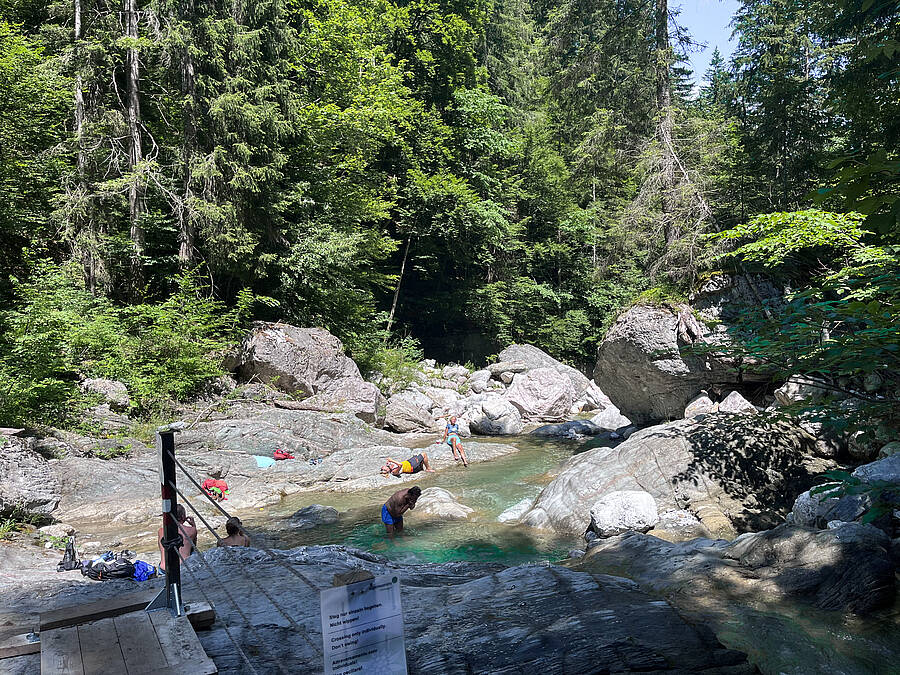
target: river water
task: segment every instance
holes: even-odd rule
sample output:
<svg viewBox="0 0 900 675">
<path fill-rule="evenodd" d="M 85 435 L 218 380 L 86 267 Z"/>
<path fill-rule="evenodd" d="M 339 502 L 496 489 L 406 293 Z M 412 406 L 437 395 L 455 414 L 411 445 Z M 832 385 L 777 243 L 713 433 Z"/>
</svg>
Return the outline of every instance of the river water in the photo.
<svg viewBox="0 0 900 675">
<path fill-rule="evenodd" d="M 554 441 L 522 436 L 497 442 L 514 444 L 520 451 L 491 461 L 446 469 L 433 474 L 422 473 L 416 484 L 422 488 L 441 487 L 451 492 L 459 502 L 476 510 L 466 521 L 447 521 L 419 516 L 414 509 L 404 518 L 404 535 L 388 540 L 381 519 L 381 506 L 394 491 L 410 484 L 399 485 L 386 477 L 384 488 L 371 491 L 343 493 L 328 492 L 304 493 L 290 497 L 279 506 L 267 509 L 265 516 L 248 515 L 245 519 L 249 529 L 261 535 L 266 544 L 282 548 L 318 544 L 344 544 L 371 551 L 397 561 L 411 562 L 480 561 L 513 564 L 565 558 L 572 548 L 584 545 L 578 537 L 535 531 L 498 522 L 497 518 L 504 510 L 525 498 L 533 499 L 556 474 L 564 461 L 592 445 L 573 441 Z M 288 517 L 299 509 L 314 503 L 335 507 L 340 513 L 338 523 L 297 531 L 289 525 Z"/>
</svg>

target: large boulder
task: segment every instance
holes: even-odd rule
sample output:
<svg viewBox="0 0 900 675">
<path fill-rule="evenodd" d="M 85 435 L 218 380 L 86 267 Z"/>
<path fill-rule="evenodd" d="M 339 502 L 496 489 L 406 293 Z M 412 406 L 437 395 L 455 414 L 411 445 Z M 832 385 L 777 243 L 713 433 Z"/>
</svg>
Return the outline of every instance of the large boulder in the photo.
<svg viewBox="0 0 900 675">
<path fill-rule="evenodd" d="M 517 408 L 508 401 L 494 395 L 481 402 L 476 403 L 465 412 L 465 418 L 472 432 L 477 434 L 488 435 L 513 435 L 521 433 L 523 426 L 522 418 Z"/>
<path fill-rule="evenodd" d="M 533 345 L 525 344 L 512 344 L 499 353 L 499 361 L 524 364 L 526 371 L 541 368 L 552 368 L 564 375 L 571 381 L 575 394 L 575 399 L 579 399 L 589 387 L 590 381 L 584 374 L 572 367 L 564 364 Z"/>
<path fill-rule="evenodd" d="M 542 437 L 571 438 L 577 438 L 585 436 L 595 436 L 603 433 L 604 429 L 588 420 L 575 420 L 557 424 L 545 425 L 533 430 L 530 435 Z"/>
<path fill-rule="evenodd" d="M 61 488 L 60 483 L 47 461 L 34 450 L 35 439 L 28 437 L 8 436 L 0 435 L 0 518 L 15 514 L 19 516 L 47 516 L 55 510 L 61 498 Z"/>
<path fill-rule="evenodd" d="M 603 431 L 616 431 L 631 425 L 631 420 L 621 414 L 620 410 L 614 405 L 610 404 L 600 412 L 591 418 L 591 422 Z"/>
<path fill-rule="evenodd" d="M 647 532 L 659 521 L 655 499 L 647 492 L 636 490 L 634 491 L 614 491 L 604 495 L 593 504 L 590 510 L 590 523 L 587 530 L 601 537 L 607 537 L 617 535 L 627 531 Z"/>
<path fill-rule="evenodd" d="M 465 520 L 475 511 L 470 507 L 459 503 L 454 495 L 445 489 L 437 487 L 431 487 L 423 490 L 416 504 L 415 511 L 417 515 L 428 515 L 444 520 Z"/>
<path fill-rule="evenodd" d="M 111 408 L 119 412 L 128 410 L 131 404 L 131 401 L 126 384 L 119 381 L 101 378 L 95 378 L 93 379 L 86 379 L 81 382 L 79 386 L 82 391 L 89 394 L 94 394 L 98 395 L 111 406 Z"/>
<path fill-rule="evenodd" d="M 731 391 L 718 405 L 718 411 L 727 413 L 744 414 L 755 414 L 758 412 L 755 406 L 744 398 L 738 391 Z"/>
<path fill-rule="evenodd" d="M 405 396 L 402 392 L 391 397 L 387 402 L 385 416 L 385 427 L 399 433 L 419 431 L 429 431 L 434 427 L 435 421 L 430 412 L 430 399 L 417 392 Z M 428 402 L 424 406 L 419 397 Z"/>
<path fill-rule="evenodd" d="M 516 522 L 526 513 L 530 510 L 534 500 L 526 497 L 503 511 L 497 518 L 499 522 L 510 523 Z"/>
<path fill-rule="evenodd" d="M 355 362 L 344 354 L 341 341 L 323 328 L 301 328 L 281 323 L 259 323 L 255 324 L 227 364 L 245 380 L 255 379 L 289 393 L 304 397 L 313 395 L 328 389 L 337 381 L 349 379 L 363 380 Z"/>
<path fill-rule="evenodd" d="M 718 273 L 703 281 L 696 292 L 692 294 L 689 300 L 691 307 L 705 320 L 711 322 L 720 322 L 721 329 L 738 318 L 748 307 L 757 308 L 763 306 L 777 310 L 784 302 L 784 289 L 769 278 L 761 275 L 737 275 Z"/>
<path fill-rule="evenodd" d="M 865 513 L 871 504 L 871 500 L 866 494 L 838 496 L 832 496 L 826 492 L 820 492 L 813 494 L 809 491 L 805 491 L 798 496 L 794 503 L 791 513 L 791 519 L 794 524 L 821 529 L 826 528 L 828 523 L 834 521 L 851 522 L 856 520 Z"/>
<path fill-rule="evenodd" d="M 816 531 L 785 525 L 764 532 L 748 534 L 728 547 L 724 558 L 736 561 L 753 576 L 758 585 L 777 590 L 778 595 L 810 597 L 820 609 L 865 613 L 886 606 L 893 600 L 895 589 L 895 565 L 890 556 L 890 540 L 883 532 L 870 525 L 847 523 L 833 529 Z"/>
<path fill-rule="evenodd" d="M 690 418 L 699 415 L 713 413 L 718 411 L 719 407 L 709 396 L 707 392 L 702 391 L 687 403 L 683 415 L 684 418 Z"/>
<path fill-rule="evenodd" d="M 812 440 L 797 427 L 783 420 L 770 420 L 760 416 L 729 415 L 718 413 L 641 429 L 615 448 L 596 448 L 574 456 L 565 464 L 557 477 L 542 491 L 533 508 L 522 520 L 528 525 L 577 534 L 584 532 L 590 521 L 590 509 L 602 497 L 618 491 L 645 491 L 656 500 L 658 512 L 683 509 L 690 511 L 716 536 L 732 537 L 736 533 L 780 523 L 793 504 L 793 496 L 812 485 L 816 475 L 834 466 L 829 461 L 812 456 Z"/>
<path fill-rule="evenodd" d="M 681 417 L 689 400 L 700 390 L 716 385 L 736 382 L 739 374 L 713 358 L 679 353 L 681 348 L 703 342 L 709 331 L 695 318 L 689 306 L 662 307 L 646 305 L 636 305 L 621 315 L 610 329 L 598 349 L 594 379 L 626 416 L 638 424 Z"/>
<path fill-rule="evenodd" d="M 823 381 L 808 376 L 794 375 L 787 380 L 782 386 L 775 390 L 774 395 L 778 404 L 786 406 L 806 401 L 810 401 L 822 398 L 828 394 L 830 390 Z"/>
<path fill-rule="evenodd" d="M 374 384 L 358 378 L 348 377 L 331 382 L 329 386 L 315 395 L 304 400 L 294 408 L 302 410 L 309 410 L 321 412 L 338 413 L 342 412 L 351 413 L 368 423 L 381 426 L 384 421 L 386 406 L 386 402 L 379 388 Z"/>
<path fill-rule="evenodd" d="M 573 404 L 575 397 L 575 391 L 571 381 L 566 375 L 553 368 L 541 367 L 516 375 L 505 395 L 506 399 L 519 410 L 523 418 L 529 420 L 556 420 L 565 418 Z"/>
</svg>

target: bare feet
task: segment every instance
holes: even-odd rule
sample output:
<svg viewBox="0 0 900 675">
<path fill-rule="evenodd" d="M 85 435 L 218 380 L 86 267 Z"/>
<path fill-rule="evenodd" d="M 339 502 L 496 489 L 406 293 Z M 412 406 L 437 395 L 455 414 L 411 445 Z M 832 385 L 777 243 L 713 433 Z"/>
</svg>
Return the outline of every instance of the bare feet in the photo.
<svg viewBox="0 0 900 675">
<path fill-rule="evenodd" d="M 429 472 L 435 472 L 435 470 L 433 469 L 427 469 L 424 471 Z"/>
</svg>

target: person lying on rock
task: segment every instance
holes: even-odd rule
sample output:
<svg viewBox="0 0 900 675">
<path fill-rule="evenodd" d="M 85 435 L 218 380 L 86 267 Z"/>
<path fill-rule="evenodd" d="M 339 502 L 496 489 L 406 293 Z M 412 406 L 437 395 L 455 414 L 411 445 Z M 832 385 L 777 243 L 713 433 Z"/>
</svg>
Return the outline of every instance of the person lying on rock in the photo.
<svg viewBox="0 0 900 675">
<path fill-rule="evenodd" d="M 459 428 L 456 416 L 451 416 L 449 421 L 445 428 L 441 442 L 450 445 L 454 460 L 458 461 L 461 459 L 464 466 L 468 467 L 468 462 L 466 454 L 459 437 Z"/>
<path fill-rule="evenodd" d="M 395 492 L 386 502 L 382 507 L 382 520 L 385 525 L 387 534 L 392 537 L 396 533 L 402 533 L 403 527 L 403 519 L 402 514 L 407 511 L 415 508 L 416 501 L 421 494 L 421 490 L 417 485 L 412 487 Z"/>
<path fill-rule="evenodd" d="M 225 528 L 228 536 L 217 541 L 217 547 L 232 546 L 246 547 L 250 545 L 250 539 L 243 529 L 243 524 L 239 518 L 232 516 L 225 522 Z"/>
<path fill-rule="evenodd" d="M 427 472 L 435 472 L 430 466 L 428 454 L 424 452 L 413 456 L 406 460 L 399 462 L 388 456 L 385 463 L 380 470 L 383 475 L 390 474 L 394 476 L 399 476 L 404 473 L 413 474 L 423 470 Z"/>
<path fill-rule="evenodd" d="M 196 543 L 198 533 L 193 516 L 188 517 L 183 504 L 178 504 L 175 513 L 176 519 L 180 525 L 177 531 L 181 536 L 183 541 L 178 550 L 178 554 L 181 560 L 186 560 L 191 554 Z M 164 528 L 160 527 L 158 531 L 158 545 L 161 557 L 161 561 L 159 565 L 160 570 L 165 571 L 166 558 L 163 544 L 164 538 Z M 186 534 L 190 539 L 189 541 L 185 536 Z"/>
</svg>

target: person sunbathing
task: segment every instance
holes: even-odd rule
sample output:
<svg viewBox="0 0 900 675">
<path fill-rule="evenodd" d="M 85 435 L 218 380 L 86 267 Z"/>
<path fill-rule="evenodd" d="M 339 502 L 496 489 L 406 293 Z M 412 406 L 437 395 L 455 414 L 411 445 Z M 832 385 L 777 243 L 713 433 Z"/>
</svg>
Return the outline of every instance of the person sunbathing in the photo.
<svg viewBox="0 0 900 675">
<path fill-rule="evenodd" d="M 381 467 L 380 471 L 384 475 L 390 474 L 394 476 L 399 476 L 404 473 L 412 474 L 417 473 L 423 470 L 426 472 L 435 472 L 430 466 L 428 454 L 423 452 L 409 458 L 401 462 L 388 457 L 385 464 Z"/>
</svg>

